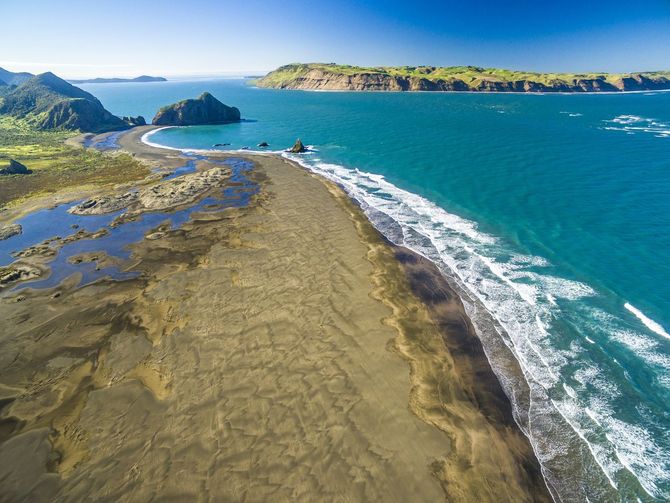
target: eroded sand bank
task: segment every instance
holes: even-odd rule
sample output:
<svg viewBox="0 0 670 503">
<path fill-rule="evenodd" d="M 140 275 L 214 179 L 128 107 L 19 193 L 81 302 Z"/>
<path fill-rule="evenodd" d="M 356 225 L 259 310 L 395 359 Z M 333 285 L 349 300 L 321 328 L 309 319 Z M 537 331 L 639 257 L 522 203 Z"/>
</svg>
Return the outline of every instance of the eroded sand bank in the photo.
<svg viewBox="0 0 670 503">
<path fill-rule="evenodd" d="M 251 176 L 261 187 L 251 206 L 198 216 L 178 230 L 162 230 L 133 246 L 132 267 L 143 275 L 124 281 L 101 280 L 79 289 L 67 282 L 51 290 L 23 291 L 0 298 L 0 400 L 3 405 L 0 428 L 0 500 L 147 500 L 282 501 L 441 501 L 551 501 L 529 444 L 512 421 L 508 404 L 485 359 L 458 298 L 430 264 L 406 251 L 388 245 L 340 189 L 275 156 L 246 156 L 257 164 Z M 149 162 L 159 163 L 166 151 L 138 144 L 142 127 L 120 137 L 121 146 Z"/>
</svg>

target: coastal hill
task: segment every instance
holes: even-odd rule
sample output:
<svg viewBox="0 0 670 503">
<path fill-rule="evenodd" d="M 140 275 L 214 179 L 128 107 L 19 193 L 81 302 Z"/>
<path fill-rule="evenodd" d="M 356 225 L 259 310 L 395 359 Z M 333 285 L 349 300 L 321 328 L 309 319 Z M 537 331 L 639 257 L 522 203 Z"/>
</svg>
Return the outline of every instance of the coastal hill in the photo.
<svg viewBox="0 0 670 503">
<path fill-rule="evenodd" d="M 163 77 L 156 77 L 143 75 L 135 78 L 95 78 L 91 79 L 69 80 L 67 81 L 73 84 L 104 83 L 129 83 L 127 82 L 136 83 L 159 82 L 164 82 L 168 80 Z"/>
<path fill-rule="evenodd" d="M 228 106 L 222 103 L 209 93 L 205 92 L 196 99 L 187 99 L 168 106 L 162 107 L 157 113 L 152 122 L 152 125 L 175 126 L 218 124 L 236 122 L 240 121 L 240 112 L 237 108 Z"/>
<path fill-rule="evenodd" d="M 70 84 L 52 73 L 48 72 L 30 78 L 3 96 L 0 105 L 0 114 L 8 115 L 20 119 L 25 119 L 37 129 L 57 129 L 78 130 L 86 132 L 98 132 L 124 128 L 128 125 L 121 119 L 115 116 L 105 109 L 98 99 L 89 93 Z"/>
<path fill-rule="evenodd" d="M 285 89 L 375 91 L 465 91 L 488 92 L 614 92 L 670 89 L 670 72 L 616 73 L 593 73 L 585 74 L 521 72 L 502 69 L 467 66 L 447 67 L 420 66 L 416 67 L 365 67 L 331 64 L 312 63 L 308 64 L 291 64 L 278 68 L 255 82 L 258 87 Z"/>
<path fill-rule="evenodd" d="M 0 68 L 0 81 L 4 82 L 7 86 L 17 86 L 21 84 L 32 77 L 34 75 L 27 72 L 12 72 L 7 70 L 3 68 Z"/>
</svg>

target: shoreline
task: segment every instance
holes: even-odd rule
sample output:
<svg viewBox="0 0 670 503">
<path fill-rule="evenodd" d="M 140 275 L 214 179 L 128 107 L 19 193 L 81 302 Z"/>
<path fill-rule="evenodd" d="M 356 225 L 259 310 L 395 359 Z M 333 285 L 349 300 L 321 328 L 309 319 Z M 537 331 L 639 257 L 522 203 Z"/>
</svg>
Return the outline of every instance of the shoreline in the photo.
<svg viewBox="0 0 670 503">
<path fill-rule="evenodd" d="M 481 341 L 466 313 L 460 296 L 466 294 L 431 261 L 416 252 L 405 247 L 393 244 L 375 228 L 358 204 L 336 183 L 311 170 L 297 161 L 282 155 L 282 151 L 270 152 L 239 150 L 179 149 L 154 143 L 146 140 L 154 133 L 167 127 L 151 127 L 140 136 L 140 143 L 153 148 L 205 154 L 245 155 L 265 157 L 277 157 L 298 169 L 303 170 L 318 178 L 323 184 L 335 186 L 339 192 L 338 197 L 344 197 L 367 224 L 376 238 L 381 240 L 391 249 L 396 261 L 400 264 L 412 292 L 428 309 L 433 320 L 437 325 L 447 326 L 446 331 L 452 331 L 449 335 L 443 334 L 444 341 L 455 356 L 463 358 L 461 370 L 470 373 L 466 378 L 479 407 L 488 415 L 506 427 L 517 429 L 525 441 L 530 445 L 530 441 L 515 420 L 512 405 L 492 367 Z M 497 349 L 505 353 L 506 366 L 517 376 L 522 376 L 522 371 L 512 353 L 500 342 Z M 532 447 L 530 465 L 535 464 L 542 482 L 543 490 L 549 492 Z M 516 389 L 526 389 L 525 394 L 529 393 L 526 385 Z M 425 282 L 431 283 L 428 287 Z"/>
<path fill-rule="evenodd" d="M 241 465 L 209 478 L 208 489 L 219 488 L 219 495 L 257 497 L 287 493 L 259 492 L 266 477 L 279 477 L 294 497 L 391 498 L 433 499 L 439 492 L 451 501 L 552 501 L 529 442 L 514 421 L 510 404 L 488 362 L 459 297 L 432 263 L 408 250 L 390 245 L 340 187 L 291 161 L 270 154 L 207 152 L 211 159 L 244 158 L 256 164 L 252 176 L 261 189 L 249 207 L 227 210 L 219 216 L 201 214 L 178 230 L 157 232 L 165 237 L 133 244 L 133 267 L 145 271 L 140 278 L 118 282 L 102 280 L 77 289 L 66 284 L 54 288 L 63 295 L 53 299 L 53 289 L 28 291 L 20 304 L 2 302 L 1 308 L 12 321 L 46 302 L 60 316 L 48 323 L 68 322 L 77 334 L 80 309 L 101 322 L 125 312 L 133 331 L 145 335 L 132 344 L 111 333 L 86 336 L 95 356 L 92 366 L 84 361 L 75 366 L 81 383 L 72 388 L 73 372 L 67 373 L 63 404 L 47 414 L 58 436 L 44 431 L 44 420 L 35 422 L 26 411 L 35 407 L 11 391 L 16 384 L 3 382 L 1 388 L 16 421 L 0 449 L 6 457 L 8 444 L 15 448 L 19 440 L 42 446 L 36 452 L 44 454 L 47 439 L 60 454 L 46 473 L 31 472 L 43 485 L 73 498 L 89 478 L 120 480 L 140 438 L 157 428 L 163 440 L 148 443 L 158 449 L 187 447 L 210 450 L 198 435 L 208 435 L 236 452 L 252 455 L 256 461 L 241 472 L 259 485 L 245 489 L 235 480 Z M 173 151 L 140 143 L 151 127 L 133 129 L 119 136 L 118 145 L 148 164 L 184 164 Z M 133 396 L 145 410 L 140 430 L 128 423 L 113 446 L 98 443 L 111 431 L 114 408 Z M 222 421 L 183 431 L 158 419 L 165 414 L 181 425 L 185 406 L 195 400 L 204 415 L 226 395 Z M 158 490 L 172 496 L 180 481 L 172 480 L 157 488 L 150 473 L 161 466 L 160 457 L 136 467 L 145 476 L 135 480 L 135 495 Z M 300 453 L 302 444 L 284 444 L 287 439 L 300 439 L 321 455 L 304 465 L 272 450 L 282 444 Z M 208 395 L 258 381 L 265 391 L 226 393 L 211 403 L 193 392 L 192 383 L 210 383 L 198 393 Z M 126 446 L 118 467 L 102 477 L 104 455 L 120 455 L 119 447 Z M 181 363 L 189 344 L 202 349 L 193 370 Z M 240 334 L 222 346 L 212 333 L 227 334 L 231 327 Z M 265 423 L 254 426 L 256 415 L 239 414 L 239 407 L 255 409 Z M 350 474 L 365 467 L 364 485 L 350 481 Z M 96 308 L 102 296 L 118 306 L 114 311 Z M 208 354 L 217 354 L 228 364 L 210 367 Z M 192 496 L 203 490 L 196 484 L 182 480 Z M 333 462 L 323 473 L 312 470 L 327 458 Z M 255 449 L 238 443 L 253 432 Z M 298 429 L 286 410 L 299 411 Z M 74 313 L 61 298 L 77 299 Z M 309 371 L 292 367 L 314 361 Z M 101 487 L 99 495 L 110 494 L 111 487 Z M 54 330 L 45 322 L 36 331 Z M 277 466 L 263 462 L 269 454 Z M 180 301 L 178 291 L 190 292 Z M 311 400 L 299 403 L 306 392 Z M 286 319 L 282 309 L 294 314 Z"/>
</svg>

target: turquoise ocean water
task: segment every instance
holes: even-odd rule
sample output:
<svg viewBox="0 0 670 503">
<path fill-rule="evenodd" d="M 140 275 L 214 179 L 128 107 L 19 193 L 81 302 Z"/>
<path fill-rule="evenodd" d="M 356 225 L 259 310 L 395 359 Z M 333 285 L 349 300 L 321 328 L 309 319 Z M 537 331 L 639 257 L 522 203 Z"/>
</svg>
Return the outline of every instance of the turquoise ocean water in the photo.
<svg viewBox="0 0 670 503">
<path fill-rule="evenodd" d="M 227 104 L 239 107 L 246 121 L 231 125 L 165 129 L 152 134 L 149 141 L 177 148 L 211 149 L 214 143 L 231 143 L 231 150 L 268 141 L 271 150 L 289 147 L 298 136 L 315 150 L 299 158 L 309 168 L 339 182 L 357 200 L 378 228 L 391 239 L 429 257 L 458 284 L 468 311 L 480 333 L 489 359 L 514 406 L 517 420 L 531 441 L 557 501 L 670 501 L 670 174 L 670 92 L 586 95 L 461 94 L 428 93 L 326 93 L 256 89 L 234 79 L 137 84 L 84 85 L 114 114 L 152 117 L 159 106 L 208 91 Z M 511 351 L 524 373 L 512 376 L 502 355 Z"/>
</svg>

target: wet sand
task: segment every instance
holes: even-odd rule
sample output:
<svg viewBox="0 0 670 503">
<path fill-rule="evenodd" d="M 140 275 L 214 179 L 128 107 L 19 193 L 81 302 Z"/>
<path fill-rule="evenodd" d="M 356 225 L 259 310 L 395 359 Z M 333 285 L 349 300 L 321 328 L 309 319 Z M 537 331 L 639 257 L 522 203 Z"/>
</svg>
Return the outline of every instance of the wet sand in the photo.
<svg viewBox="0 0 670 503">
<path fill-rule="evenodd" d="M 529 443 L 512 420 L 510 406 L 492 372 L 458 297 L 429 261 L 387 243 L 341 189 L 284 160 L 271 156 L 239 155 L 257 164 L 250 177 L 261 187 L 250 206 L 200 214 L 177 230 L 159 229 L 134 246 L 129 268 L 142 274 L 124 281 L 100 280 L 82 288 L 69 281 L 49 290 L 25 290 L 0 297 L 0 406 L 0 500 L 119 501 L 175 500 L 258 501 L 551 501 Z M 138 140 L 148 128 L 136 128 L 119 139 L 120 146 L 148 164 L 169 168 L 184 163 L 177 153 L 144 145 Z"/>
</svg>

